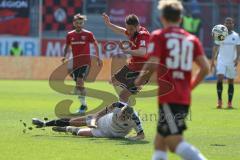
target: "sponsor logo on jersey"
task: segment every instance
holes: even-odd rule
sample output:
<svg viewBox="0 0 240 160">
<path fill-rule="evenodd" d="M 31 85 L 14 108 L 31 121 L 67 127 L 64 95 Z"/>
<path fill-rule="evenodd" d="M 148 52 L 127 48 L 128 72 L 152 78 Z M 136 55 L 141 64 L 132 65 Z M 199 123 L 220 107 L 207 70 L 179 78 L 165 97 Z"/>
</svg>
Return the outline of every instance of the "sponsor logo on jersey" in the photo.
<svg viewBox="0 0 240 160">
<path fill-rule="evenodd" d="M 76 42 L 71 42 L 72 45 L 82 44 L 86 44 L 85 43 L 84 41 L 74 41 Z"/>
<path fill-rule="evenodd" d="M 140 42 L 140 46 L 146 46 L 146 41 L 145 40 L 141 40 Z"/>
<path fill-rule="evenodd" d="M 86 36 L 81 36 L 82 41 L 83 40 L 86 40 Z"/>
</svg>

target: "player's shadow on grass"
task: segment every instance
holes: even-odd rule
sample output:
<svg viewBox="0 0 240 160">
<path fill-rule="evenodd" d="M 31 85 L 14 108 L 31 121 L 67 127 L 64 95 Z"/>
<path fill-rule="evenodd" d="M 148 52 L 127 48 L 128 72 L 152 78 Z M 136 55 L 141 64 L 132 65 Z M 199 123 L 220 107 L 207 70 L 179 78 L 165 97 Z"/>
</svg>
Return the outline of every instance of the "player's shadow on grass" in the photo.
<svg viewBox="0 0 240 160">
<path fill-rule="evenodd" d="M 89 139 L 90 141 L 94 141 L 94 143 L 103 143 L 105 142 L 101 140 L 114 141 L 118 143 L 118 144 L 115 145 L 129 145 L 142 144 L 146 144 L 150 143 L 150 142 L 146 140 L 142 140 L 136 141 L 130 140 L 126 138 L 102 138 L 90 137 L 76 136 L 69 134 L 58 134 L 50 135 L 39 134 L 35 135 L 32 135 L 32 137 L 43 137 L 60 138 L 79 138 L 79 140 L 84 138 L 85 139 Z"/>
<path fill-rule="evenodd" d="M 150 142 L 146 140 L 142 140 L 136 141 L 130 140 L 126 138 L 95 138 L 93 137 L 89 140 L 95 141 L 102 140 L 106 139 L 104 140 L 110 141 L 114 141 L 120 143 L 115 145 L 127 145 L 142 144 L 146 144 L 150 143 Z"/>
<path fill-rule="evenodd" d="M 215 107 L 213 108 L 212 106 L 212 110 L 223 111 L 231 111 L 240 110 L 238 109 L 240 108 L 236 107 L 230 109 L 226 107 L 219 109 Z"/>
<path fill-rule="evenodd" d="M 222 110 L 230 110 L 228 111 L 237 110 L 239 109 L 235 107 L 230 109 L 228 108 L 222 108 Z"/>
<path fill-rule="evenodd" d="M 141 140 L 135 141 L 126 139 L 122 139 L 118 138 L 120 139 L 117 141 L 121 143 L 116 145 L 129 145 L 142 144 L 146 144 L 151 143 L 149 141 L 145 140 Z M 111 139 L 113 140 L 117 139 L 115 138 L 116 139 Z"/>
</svg>

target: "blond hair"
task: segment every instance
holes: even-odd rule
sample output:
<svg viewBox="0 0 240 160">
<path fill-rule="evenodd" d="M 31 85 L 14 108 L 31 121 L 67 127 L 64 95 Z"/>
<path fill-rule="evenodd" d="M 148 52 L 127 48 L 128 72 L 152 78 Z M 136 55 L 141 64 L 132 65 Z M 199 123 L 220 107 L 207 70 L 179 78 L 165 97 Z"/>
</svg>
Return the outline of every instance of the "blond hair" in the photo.
<svg viewBox="0 0 240 160">
<path fill-rule="evenodd" d="M 158 10 L 159 10 L 161 15 L 167 20 L 173 22 L 178 22 L 179 20 L 182 16 L 183 11 L 184 9 L 182 4 L 181 1 L 177 0 L 160 0 L 158 6 Z"/>
</svg>

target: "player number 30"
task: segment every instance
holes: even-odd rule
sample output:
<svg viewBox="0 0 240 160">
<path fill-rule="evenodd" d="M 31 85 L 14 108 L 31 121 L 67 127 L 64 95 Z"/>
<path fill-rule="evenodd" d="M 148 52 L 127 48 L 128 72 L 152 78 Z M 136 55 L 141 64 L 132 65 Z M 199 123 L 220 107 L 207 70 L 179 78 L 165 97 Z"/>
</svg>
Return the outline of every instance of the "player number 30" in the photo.
<svg viewBox="0 0 240 160">
<path fill-rule="evenodd" d="M 188 40 L 181 40 L 181 41 L 178 39 L 169 39 L 167 42 L 167 47 L 170 51 L 170 58 L 169 56 L 166 60 L 167 67 L 173 69 L 178 69 L 180 66 L 180 69 L 184 71 L 188 71 L 192 69 L 193 50 L 193 42 Z"/>
</svg>

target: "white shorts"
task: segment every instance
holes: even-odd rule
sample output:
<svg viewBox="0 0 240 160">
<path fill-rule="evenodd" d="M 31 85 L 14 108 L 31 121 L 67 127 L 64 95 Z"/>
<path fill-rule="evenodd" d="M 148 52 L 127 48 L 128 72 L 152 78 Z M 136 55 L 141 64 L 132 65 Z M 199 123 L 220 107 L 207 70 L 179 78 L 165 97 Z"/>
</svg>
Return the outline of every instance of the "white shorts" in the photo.
<svg viewBox="0 0 240 160">
<path fill-rule="evenodd" d="M 108 120 L 106 116 L 105 116 L 101 118 L 100 118 L 97 123 L 97 128 L 93 128 L 92 127 L 91 132 L 94 137 L 103 137 L 108 138 L 125 137 L 126 135 L 122 133 L 114 133 L 111 128 L 110 125 L 111 122 L 109 122 L 109 118 Z"/>
<path fill-rule="evenodd" d="M 236 67 L 235 68 L 234 64 L 229 64 L 217 63 L 217 68 L 216 66 L 217 73 L 216 73 L 217 75 L 221 74 L 225 76 L 230 79 L 232 79 L 236 78 L 237 74 Z"/>
</svg>

